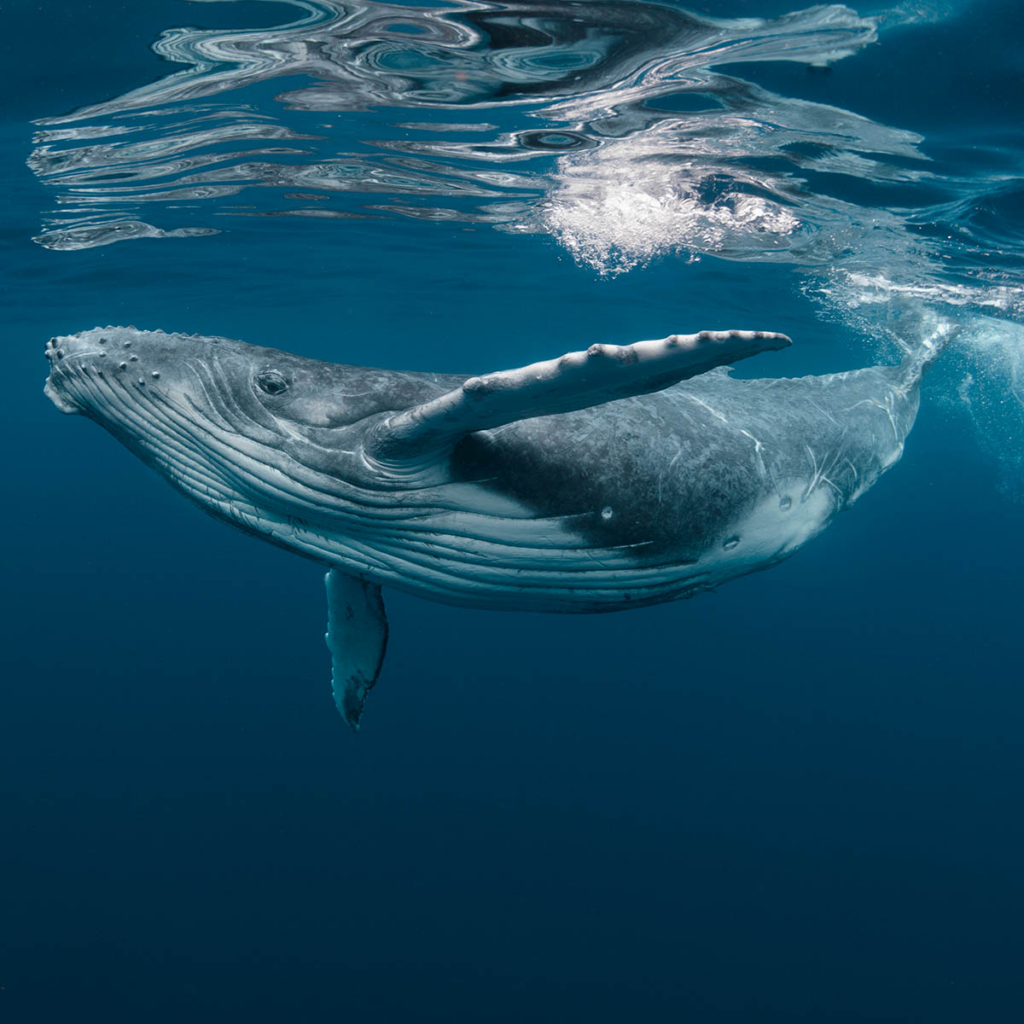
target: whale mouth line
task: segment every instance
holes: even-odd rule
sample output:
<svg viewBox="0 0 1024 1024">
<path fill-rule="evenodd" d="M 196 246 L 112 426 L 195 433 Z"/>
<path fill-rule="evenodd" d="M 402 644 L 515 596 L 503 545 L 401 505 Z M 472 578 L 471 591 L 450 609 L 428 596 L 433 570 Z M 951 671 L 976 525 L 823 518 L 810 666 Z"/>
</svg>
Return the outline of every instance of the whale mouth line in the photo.
<svg viewBox="0 0 1024 1024">
<path fill-rule="evenodd" d="M 66 365 L 75 361 L 79 361 L 87 357 L 94 356 L 101 356 L 105 354 L 103 349 L 95 349 L 78 352 L 74 352 L 60 358 L 63 365 Z"/>
<path fill-rule="evenodd" d="M 53 403 L 60 412 L 67 414 L 80 414 L 82 409 L 68 396 L 55 386 L 52 374 L 46 378 L 43 391 L 45 396 Z"/>
</svg>

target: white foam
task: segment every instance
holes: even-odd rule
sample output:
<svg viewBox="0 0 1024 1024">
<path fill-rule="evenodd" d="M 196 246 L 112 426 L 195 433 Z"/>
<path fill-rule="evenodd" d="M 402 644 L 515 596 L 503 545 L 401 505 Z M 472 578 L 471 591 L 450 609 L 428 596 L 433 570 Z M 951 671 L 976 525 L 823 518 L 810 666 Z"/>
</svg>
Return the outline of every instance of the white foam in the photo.
<svg viewBox="0 0 1024 1024">
<path fill-rule="evenodd" d="M 907 25 L 934 24 L 960 15 L 975 5 L 975 0 L 905 0 L 895 6 L 872 9 L 865 12 L 878 20 L 879 24 L 885 29 Z"/>
<path fill-rule="evenodd" d="M 989 308 L 1005 312 L 1010 312 L 1024 308 L 1024 287 L 1001 285 L 972 285 L 931 281 L 920 283 L 900 283 L 892 281 L 883 273 L 844 272 L 845 286 L 842 299 L 850 308 L 868 305 L 888 304 L 894 297 L 919 300 L 923 302 L 963 307 Z"/>
<path fill-rule="evenodd" d="M 908 352 L 927 342 L 929 335 L 941 328 L 951 333 L 950 348 L 940 362 L 940 380 L 929 385 L 928 391 L 969 420 L 978 444 L 997 471 L 999 489 L 1014 500 L 1024 501 L 1024 325 L 1017 320 L 1024 312 L 1024 287 L 1016 285 L 894 280 L 882 273 L 836 271 L 819 290 L 829 309 L 864 338 L 873 339 Z"/>
<path fill-rule="evenodd" d="M 610 143 L 599 151 L 561 158 L 555 185 L 542 207 L 541 223 L 578 261 L 605 275 L 621 274 L 672 252 L 686 252 L 694 256 L 740 249 L 745 251 L 770 249 L 799 228 L 800 222 L 786 207 L 763 197 L 736 190 L 724 192 L 710 201 L 701 198 L 701 188 L 712 176 L 708 167 L 685 167 L 656 158 L 647 142 L 630 140 Z"/>
</svg>

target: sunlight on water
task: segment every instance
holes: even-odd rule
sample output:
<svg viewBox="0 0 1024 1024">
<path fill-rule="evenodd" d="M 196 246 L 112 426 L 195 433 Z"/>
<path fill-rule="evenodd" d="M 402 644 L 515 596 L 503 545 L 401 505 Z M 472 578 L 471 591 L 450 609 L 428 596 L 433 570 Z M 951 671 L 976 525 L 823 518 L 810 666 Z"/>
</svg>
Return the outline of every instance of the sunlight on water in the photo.
<svg viewBox="0 0 1024 1024">
<path fill-rule="evenodd" d="M 153 46 L 162 57 L 187 67 L 173 75 L 105 103 L 44 122 L 29 165 L 57 191 L 60 208 L 36 240 L 52 248 L 78 248 L 136 236 L 138 229 L 112 233 L 110 223 L 143 221 L 140 211 L 212 202 L 218 217 L 240 209 L 234 200 L 255 188 L 274 190 L 270 212 L 306 212 L 310 194 L 342 211 L 495 224 L 511 230 L 552 231 L 581 261 L 612 273 L 681 248 L 742 259 L 773 247 L 759 232 L 780 238 L 805 223 L 804 237 L 821 228 L 821 211 L 801 210 L 799 168 L 857 161 L 856 173 L 887 180 L 900 173 L 871 159 L 877 155 L 918 160 L 917 137 L 820 105 L 782 98 L 710 69 L 738 62 L 788 61 L 823 67 L 876 40 L 875 25 L 841 6 L 819 7 L 773 19 L 717 20 L 649 3 L 483 5 L 467 2 L 439 8 L 296 3 L 304 16 L 288 27 L 256 32 L 168 31 Z M 407 111 L 424 108 L 475 114 L 467 126 L 408 122 Z M 628 233 L 614 219 L 646 212 Z M 271 79 L 276 96 L 253 93 Z M 501 126 L 475 123 L 481 114 Z"/>
<path fill-rule="evenodd" d="M 585 270 L 612 278 L 668 256 L 792 264 L 829 313 L 870 338 L 892 336 L 891 325 L 945 317 L 960 326 L 957 344 L 972 367 L 959 395 L 987 444 L 1015 474 L 1024 455 L 1024 431 L 1002 424 L 1019 415 L 1020 317 L 1024 313 L 1022 195 L 1015 174 L 992 146 L 988 171 L 964 173 L 954 153 L 903 127 L 892 127 L 851 111 L 774 92 L 730 71 L 730 65 L 789 61 L 819 69 L 856 56 L 894 31 L 962 15 L 969 2 L 913 0 L 861 14 L 841 5 L 819 6 L 770 18 L 714 19 L 679 7 L 645 2 L 493 3 L 459 0 L 440 6 L 283 0 L 296 16 L 287 26 L 257 30 L 168 29 L 153 48 L 179 70 L 155 82 L 94 106 L 40 121 L 29 166 L 52 189 L 57 203 L 35 241 L 51 249 L 73 250 L 144 238 L 171 239 L 228 231 L 237 217 L 406 218 L 491 226 L 502 232 L 547 234 Z"/>
</svg>

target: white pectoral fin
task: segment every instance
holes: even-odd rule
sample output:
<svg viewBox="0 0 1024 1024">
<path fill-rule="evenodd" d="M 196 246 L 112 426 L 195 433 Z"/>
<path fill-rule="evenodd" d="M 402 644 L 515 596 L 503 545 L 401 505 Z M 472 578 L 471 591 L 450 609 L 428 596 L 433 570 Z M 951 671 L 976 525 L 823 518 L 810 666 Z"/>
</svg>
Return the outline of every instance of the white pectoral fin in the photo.
<svg viewBox="0 0 1024 1024">
<path fill-rule="evenodd" d="M 328 604 L 328 627 L 326 641 L 332 657 L 332 686 L 336 704 L 346 722 L 357 732 L 367 692 L 374 686 L 381 668 L 387 643 L 388 626 L 380 587 L 332 569 L 325 576 Z"/>
<path fill-rule="evenodd" d="M 383 461 L 402 461 L 444 451 L 468 433 L 495 428 L 517 420 L 579 410 L 619 399 L 658 391 L 718 367 L 770 350 L 782 349 L 792 343 L 784 334 L 756 331 L 706 331 L 691 335 L 671 335 L 663 339 L 639 342 L 626 346 L 601 345 L 516 369 L 470 378 L 458 388 L 431 401 L 394 415 L 379 426 L 369 446 L 370 454 Z"/>
</svg>

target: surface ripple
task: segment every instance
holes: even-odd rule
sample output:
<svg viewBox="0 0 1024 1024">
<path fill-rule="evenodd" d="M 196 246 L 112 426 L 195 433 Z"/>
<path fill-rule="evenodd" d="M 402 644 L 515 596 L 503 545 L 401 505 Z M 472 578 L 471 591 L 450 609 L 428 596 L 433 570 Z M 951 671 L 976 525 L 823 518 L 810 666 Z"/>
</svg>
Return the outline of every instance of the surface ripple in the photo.
<svg viewBox="0 0 1024 1024">
<path fill-rule="evenodd" d="M 162 32 L 152 48 L 178 70 L 152 83 L 98 104 L 39 121 L 29 165 L 56 200 L 35 240 L 49 249 L 74 250 L 140 239 L 171 239 L 219 233 L 251 217 L 310 217 L 337 221 L 401 218 L 550 236 L 586 271 L 617 276 L 668 256 L 793 265 L 830 314 L 869 336 L 905 346 L 938 318 L 1003 323 L 999 374 L 1017 380 L 1024 371 L 1024 351 L 1015 332 L 1024 308 L 1024 204 L 1019 144 L 970 129 L 932 136 L 808 98 L 823 91 L 773 73 L 767 82 L 787 81 L 792 89 L 768 88 L 759 68 L 800 64 L 820 75 L 838 61 L 857 61 L 872 43 L 890 47 L 894 60 L 914 26 L 965 13 L 964 5 L 907 3 L 864 16 L 843 5 L 818 6 L 766 18 L 713 18 L 674 5 L 627 0 L 590 3 L 476 0 L 409 6 L 360 0 L 282 0 L 293 20 L 275 28 L 221 30 L 176 28 Z M 992 359 L 993 347 L 974 345 L 970 356 Z"/>
</svg>

